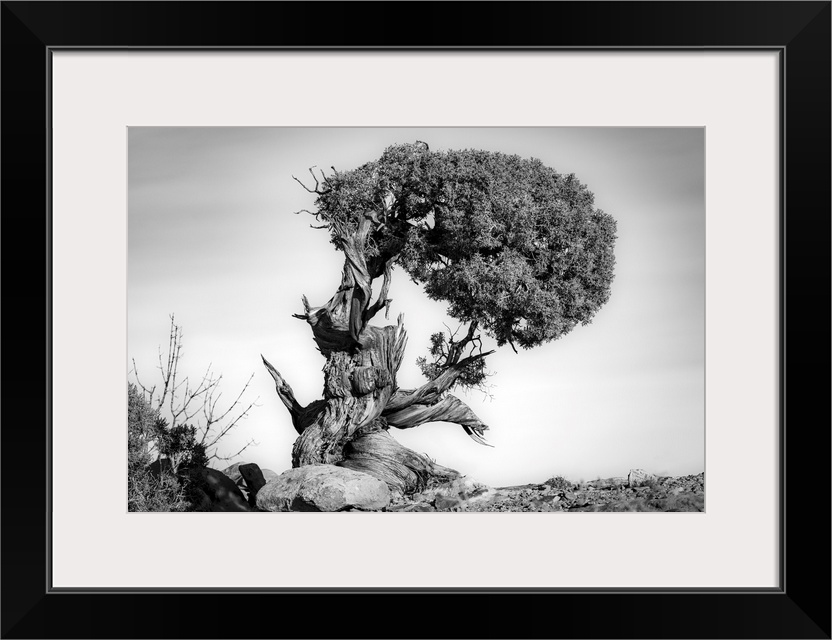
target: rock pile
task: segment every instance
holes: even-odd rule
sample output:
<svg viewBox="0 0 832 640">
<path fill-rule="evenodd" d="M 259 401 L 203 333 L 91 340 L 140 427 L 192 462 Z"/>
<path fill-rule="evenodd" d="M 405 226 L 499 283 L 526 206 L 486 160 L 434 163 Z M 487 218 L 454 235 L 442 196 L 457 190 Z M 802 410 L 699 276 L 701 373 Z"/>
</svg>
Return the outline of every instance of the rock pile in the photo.
<svg viewBox="0 0 832 640">
<path fill-rule="evenodd" d="M 276 473 L 268 469 L 261 469 L 256 463 L 244 463 L 240 462 L 224 469 L 222 473 L 229 477 L 238 487 L 251 507 L 256 507 L 256 496 L 258 491 L 269 481 L 277 477 Z"/>
</svg>

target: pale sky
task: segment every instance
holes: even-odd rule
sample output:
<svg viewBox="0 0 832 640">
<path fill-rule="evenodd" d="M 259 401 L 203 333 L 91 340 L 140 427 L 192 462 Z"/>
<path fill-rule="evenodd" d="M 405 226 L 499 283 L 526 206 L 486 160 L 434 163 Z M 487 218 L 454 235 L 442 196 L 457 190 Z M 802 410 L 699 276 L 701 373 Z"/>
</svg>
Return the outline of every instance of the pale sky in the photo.
<svg viewBox="0 0 832 640">
<path fill-rule="evenodd" d="M 668 476 L 704 472 L 704 324 L 705 242 L 704 128 L 141 128 L 129 128 L 128 223 L 128 359 L 135 358 L 143 382 L 156 382 L 158 349 L 167 345 L 170 313 L 185 332 L 181 371 L 197 379 L 208 366 L 222 375 L 223 400 L 232 400 L 254 372 L 247 398 L 259 404 L 224 440 L 220 453 L 231 454 L 251 438 L 258 442 L 237 459 L 213 464 L 220 469 L 239 460 L 280 472 L 290 468 L 295 431 L 260 357 L 261 353 L 285 376 L 302 405 L 322 397 L 324 357 L 316 350 L 308 324 L 291 316 L 302 311 L 301 296 L 306 295 L 313 307 L 327 302 L 339 284 L 343 257 L 329 242 L 327 231 L 311 229 L 312 216 L 293 212 L 313 208 L 313 199 L 291 177 L 308 178 L 308 167 L 349 170 L 378 157 L 388 145 L 423 140 L 434 150 L 475 148 L 537 158 L 561 173 L 572 173 L 595 194 L 595 205 L 617 220 L 616 265 L 611 297 L 588 326 L 579 326 L 561 339 L 515 354 L 508 345 L 488 357 L 492 397 L 455 390 L 490 428 L 485 434 L 493 449 L 474 443 L 457 424 L 435 423 L 391 433 L 400 443 L 493 487 L 543 481 L 558 474 L 574 481 L 625 475 L 633 467 Z M 444 304 L 431 300 L 397 268 L 390 288 L 390 324 L 402 312 L 410 340 L 397 381 L 405 389 L 425 383 L 414 361 L 426 353 L 429 334 L 458 324 L 444 314 Z M 381 313 L 373 323 L 386 324 Z"/>
</svg>

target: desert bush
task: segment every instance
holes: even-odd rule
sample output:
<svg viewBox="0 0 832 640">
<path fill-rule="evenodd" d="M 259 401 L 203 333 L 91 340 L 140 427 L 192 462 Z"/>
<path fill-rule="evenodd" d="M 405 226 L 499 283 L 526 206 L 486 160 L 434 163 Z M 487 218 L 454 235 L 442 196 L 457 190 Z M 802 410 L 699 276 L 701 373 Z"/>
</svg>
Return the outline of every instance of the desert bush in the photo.
<svg viewBox="0 0 832 640">
<path fill-rule="evenodd" d="M 544 484 L 554 489 L 559 490 L 567 490 L 572 487 L 572 483 L 567 480 L 561 476 L 555 476 L 545 481 Z"/>
<path fill-rule="evenodd" d="M 704 496 L 691 493 L 683 493 L 681 494 L 669 497 L 666 501 L 665 511 L 674 511 L 691 512 L 695 511 L 700 512 L 704 511 Z"/>
<path fill-rule="evenodd" d="M 128 507 L 130 511 L 195 511 L 205 498 L 190 480 L 185 470 L 208 466 L 212 460 L 228 461 L 256 442 L 249 440 L 238 452 L 222 456 L 218 448 L 221 440 L 246 417 L 256 402 L 243 402 L 243 396 L 248 389 L 252 377 L 226 409 L 219 408 L 221 375 L 215 376 L 209 367 L 196 384 L 192 384 L 188 376 L 182 376 L 179 367 L 183 353 L 182 330 L 175 322 L 174 316 L 170 316 L 170 328 L 167 354 L 159 353 L 159 370 L 162 376 L 157 384 L 145 385 L 140 381 L 135 361 L 132 370 L 134 382 L 128 382 Z M 150 466 L 153 461 L 159 461 L 158 465 Z"/>
<path fill-rule="evenodd" d="M 128 469 L 132 470 L 145 467 L 152 461 L 148 448 L 149 442 L 153 435 L 158 414 L 144 399 L 136 386 L 128 382 Z"/>
<path fill-rule="evenodd" d="M 177 472 L 181 469 L 208 466 L 208 459 L 205 444 L 198 439 L 198 432 L 195 426 L 187 424 L 181 424 L 170 427 L 165 418 L 159 417 L 154 424 L 155 445 L 159 453 L 171 462 L 172 468 Z"/>
<path fill-rule="evenodd" d="M 128 511 L 193 511 L 193 494 L 195 490 L 186 479 L 180 478 L 177 472 L 184 462 L 191 464 L 204 462 L 204 450 L 195 445 L 192 432 L 187 429 L 168 430 L 166 422 L 150 404 L 135 385 L 128 382 Z M 151 448 L 155 445 L 171 462 L 170 466 L 160 464 L 158 471 L 151 468 Z"/>
<path fill-rule="evenodd" d="M 146 467 L 128 471 L 128 511 L 135 512 L 180 512 L 193 510 L 191 501 L 188 496 L 188 488 L 183 480 L 170 470 L 163 470 L 157 476 Z"/>
<path fill-rule="evenodd" d="M 660 478 L 654 476 L 649 478 L 643 482 L 641 486 L 648 487 L 650 491 L 659 491 L 662 487 L 662 483 Z"/>
</svg>

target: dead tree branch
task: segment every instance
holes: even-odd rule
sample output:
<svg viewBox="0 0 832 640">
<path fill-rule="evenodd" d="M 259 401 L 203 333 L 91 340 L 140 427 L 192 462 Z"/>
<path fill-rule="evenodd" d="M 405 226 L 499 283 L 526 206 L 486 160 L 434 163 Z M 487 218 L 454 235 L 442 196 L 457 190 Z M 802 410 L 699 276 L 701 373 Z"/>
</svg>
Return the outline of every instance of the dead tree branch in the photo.
<svg viewBox="0 0 832 640">
<path fill-rule="evenodd" d="M 302 432 L 299 421 L 303 408 L 298 402 L 290 385 L 286 382 L 278 371 L 261 355 L 264 365 L 275 382 L 276 390 L 281 401 L 290 413 L 292 419 L 293 425 L 298 433 Z"/>
<path fill-rule="evenodd" d="M 163 354 L 160 346 L 158 357 L 161 382 L 158 397 L 156 385 L 149 387 L 141 382 L 134 358 L 132 372 L 138 386 L 150 403 L 168 423 L 168 430 L 188 424 L 197 430 L 197 442 L 204 446 L 209 459 L 227 459 L 218 454 L 216 449 L 222 438 L 246 418 L 259 399 L 246 403 L 242 399 L 249 389 L 254 376 L 253 372 L 240 392 L 227 408 L 221 410 L 220 403 L 223 395 L 219 387 L 224 376 L 214 374 L 210 363 L 196 385 L 192 384 L 190 376 L 181 377 L 180 366 L 183 355 L 183 329 L 175 323 L 175 316 L 171 314 L 167 353 Z"/>
</svg>

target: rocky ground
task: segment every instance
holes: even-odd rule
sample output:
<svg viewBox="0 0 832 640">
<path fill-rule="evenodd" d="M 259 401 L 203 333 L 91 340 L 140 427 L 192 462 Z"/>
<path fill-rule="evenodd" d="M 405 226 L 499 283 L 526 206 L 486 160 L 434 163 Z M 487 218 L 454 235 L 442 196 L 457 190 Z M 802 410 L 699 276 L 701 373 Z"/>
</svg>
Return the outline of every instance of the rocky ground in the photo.
<svg viewBox="0 0 832 640">
<path fill-rule="evenodd" d="M 625 476 L 575 483 L 556 476 L 542 483 L 496 488 L 490 487 L 464 476 L 450 482 L 430 486 L 416 495 L 402 497 L 391 491 L 385 483 L 369 475 L 335 465 L 308 465 L 279 474 L 251 463 L 238 463 L 222 471 L 200 468 L 186 471 L 197 499 L 193 511 L 301 511 L 458 512 L 704 512 L 704 474 L 676 477 L 657 476 L 640 469 L 633 469 Z"/>
<path fill-rule="evenodd" d="M 657 477 L 634 469 L 628 477 L 611 478 L 576 484 L 559 477 L 552 478 L 543 483 L 497 488 L 490 488 L 466 478 L 446 486 L 435 488 L 409 498 L 394 500 L 384 511 L 416 511 L 420 512 L 443 511 L 476 512 L 659 512 L 704 511 L 704 474 L 676 477 Z"/>
</svg>

